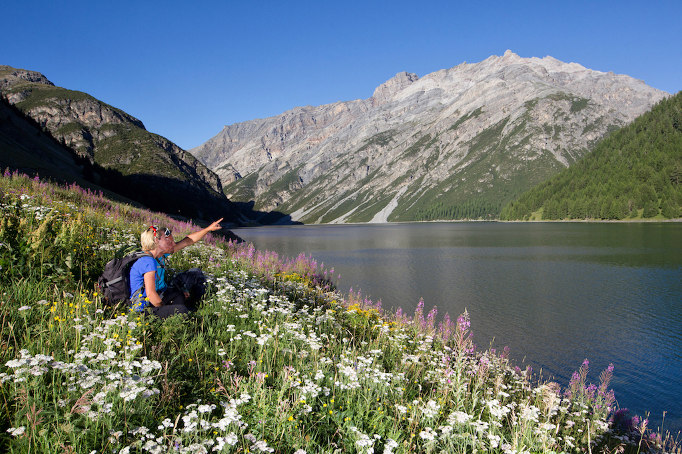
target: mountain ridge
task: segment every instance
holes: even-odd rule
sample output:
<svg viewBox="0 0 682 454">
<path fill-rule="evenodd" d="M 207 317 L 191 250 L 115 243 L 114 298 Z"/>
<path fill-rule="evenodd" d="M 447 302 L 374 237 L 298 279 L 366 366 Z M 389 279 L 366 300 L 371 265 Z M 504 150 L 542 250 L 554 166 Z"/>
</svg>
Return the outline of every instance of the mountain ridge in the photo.
<svg viewBox="0 0 682 454">
<path fill-rule="evenodd" d="M 479 63 L 465 63 L 422 76 L 402 71 L 376 88 L 371 98 L 294 108 L 277 116 L 228 125 L 214 137 L 190 152 L 221 176 L 227 196 L 235 200 L 254 200 L 257 209 L 277 209 L 305 222 L 367 222 L 496 217 L 504 203 L 580 158 L 603 136 L 629 122 L 667 94 L 630 77 L 590 70 L 576 63 L 564 63 L 552 58 L 522 58 L 508 50 L 503 56 L 492 56 Z"/>
</svg>

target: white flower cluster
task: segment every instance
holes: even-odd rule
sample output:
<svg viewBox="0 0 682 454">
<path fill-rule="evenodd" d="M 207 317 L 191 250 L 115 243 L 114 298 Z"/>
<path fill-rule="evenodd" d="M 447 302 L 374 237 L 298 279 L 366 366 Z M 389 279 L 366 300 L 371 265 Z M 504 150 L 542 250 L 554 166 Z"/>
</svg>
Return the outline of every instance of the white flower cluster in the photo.
<svg viewBox="0 0 682 454">
<path fill-rule="evenodd" d="M 17 384 L 38 378 L 50 372 L 58 374 L 62 377 L 55 382 L 66 384 L 66 389 L 54 387 L 53 392 L 65 393 L 54 397 L 61 402 L 61 407 L 67 407 L 67 402 L 73 401 L 74 411 L 84 414 L 91 419 L 98 419 L 101 415 L 110 413 L 117 399 L 129 402 L 141 398 L 145 399 L 160 392 L 154 385 L 152 374 L 161 369 L 161 363 L 142 357 L 135 357 L 135 351 L 140 349 L 135 345 L 124 345 L 116 339 L 107 336 L 112 328 L 132 329 L 137 325 L 133 322 L 128 322 L 127 317 L 121 316 L 115 319 L 102 321 L 93 327 L 91 318 L 81 327 L 88 333 L 82 340 L 80 350 L 67 352 L 72 356 L 72 361 L 59 361 L 48 355 L 31 353 L 25 349 L 20 350 L 20 357 L 6 362 L 6 366 L 12 370 L 12 374 L 0 373 L 0 383 L 10 382 Z M 91 396 L 87 401 L 80 401 L 84 391 Z"/>
<path fill-rule="evenodd" d="M 352 358 L 342 354 L 340 357 L 340 361 L 336 366 L 339 374 L 337 379 L 333 384 L 342 390 L 355 389 L 365 386 L 371 386 L 375 389 L 378 389 L 387 394 L 404 383 L 405 377 L 404 372 L 396 373 L 385 372 L 381 366 L 375 364 L 375 357 L 371 356 L 367 357 L 359 356 Z"/>
<path fill-rule="evenodd" d="M 242 393 L 239 398 L 234 398 L 220 404 L 223 409 L 222 416 L 213 415 L 218 407 L 214 404 L 204 404 L 198 403 L 188 405 L 182 414 L 178 415 L 175 419 L 167 418 L 157 427 L 157 432 L 145 427 L 139 427 L 129 432 L 135 440 L 120 450 L 119 454 L 124 454 L 139 450 L 155 454 L 173 452 L 190 454 L 197 453 L 222 452 L 229 451 L 240 443 L 248 447 L 251 452 L 273 453 L 275 449 L 268 445 L 266 440 L 259 440 L 254 434 L 247 432 L 248 426 L 237 408 L 252 401 L 252 396 L 247 393 Z"/>
</svg>

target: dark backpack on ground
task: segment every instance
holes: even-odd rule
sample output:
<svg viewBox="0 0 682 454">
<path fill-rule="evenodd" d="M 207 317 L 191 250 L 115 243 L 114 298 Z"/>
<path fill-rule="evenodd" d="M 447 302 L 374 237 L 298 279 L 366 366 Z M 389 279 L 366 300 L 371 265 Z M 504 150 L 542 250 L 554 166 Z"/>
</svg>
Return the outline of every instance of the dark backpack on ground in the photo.
<svg viewBox="0 0 682 454">
<path fill-rule="evenodd" d="M 127 301 L 130 297 L 130 270 L 133 265 L 139 258 L 150 254 L 140 251 L 132 253 L 120 258 L 115 258 L 111 260 L 105 265 L 103 273 L 98 280 L 98 284 L 105 304 L 113 306 L 122 301 Z"/>
<path fill-rule="evenodd" d="M 190 295 L 188 302 L 192 304 L 197 302 L 204 296 L 206 289 L 206 278 L 200 268 L 193 268 L 175 275 L 171 282 L 170 287 L 174 287 L 184 292 L 188 292 Z"/>
</svg>

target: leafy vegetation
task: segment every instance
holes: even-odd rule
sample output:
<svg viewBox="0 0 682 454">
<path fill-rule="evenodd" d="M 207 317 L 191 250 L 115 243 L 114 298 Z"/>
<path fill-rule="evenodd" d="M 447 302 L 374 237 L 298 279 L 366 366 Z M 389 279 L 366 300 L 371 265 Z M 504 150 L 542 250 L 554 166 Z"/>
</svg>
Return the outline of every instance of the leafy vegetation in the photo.
<svg viewBox="0 0 682 454">
<path fill-rule="evenodd" d="M 209 288 L 198 312 L 161 321 L 123 307 L 104 307 L 93 281 L 109 258 L 137 248 L 138 232 L 151 223 L 170 226 L 178 238 L 197 227 L 112 201 L 74 186 L 60 187 L 8 172 L 0 180 L 0 264 L 4 273 L 0 274 L 0 449 L 4 452 L 104 452 L 121 453 L 164 452 L 401 453 L 428 452 L 631 452 L 664 448 L 680 452 L 669 440 L 647 430 L 645 421 L 614 409 L 608 385 L 613 369 L 606 369 L 595 386 L 588 383 L 588 361 L 584 362 L 563 391 L 557 383 L 543 382 L 510 364 L 506 352 L 477 351 L 470 338 L 470 321 L 466 312 L 452 323 L 447 315 L 438 323 L 436 308 L 424 315 L 422 302 L 411 319 L 399 311 L 391 315 L 359 294 L 341 295 L 330 286 L 331 275 L 305 255 L 289 260 L 209 235 L 202 242 L 173 255 L 173 268 L 201 267 L 209 276 Z"/>
<path fill-rule="evenodd" d="M 177 158 L 162 146 L 162 142 L 167 141 L 159 136 L 128 124 L 113 124 L 102 127 L 102 131 L 110 131 L 111 135 L 100 140 L 95 148 L 94 156 L 95 161 L 108 168 L 115 169 L 123 175 L 146 174 L 153 174 L 174 179 L 180 181 L 191 181 L 191 176 L 180 163 L 174 165 Z"/>
<path fill-rule="evenodd" d="M 347 218 L 347 222 L 362 223 L 371 221 L 374 217 L 376 215 L 388 205 L 392 199 L 391 195 L 387 196 L 381 193 L 372 197 L 367 201 L 361 205 Z"/>
<path fill-rule="evenodd" d="M 649 112 L 637 118 L 634 122 L 609 136 L 598 144 L 594 151 L 567 169 L 527 192 L 506 206 L 502 211 L 501 218 L 510 220 L 536 218 L 541 214 L 541 219 L 669 219 L 682 217 L 682 92 L 660 102 Z"/>
</svg>

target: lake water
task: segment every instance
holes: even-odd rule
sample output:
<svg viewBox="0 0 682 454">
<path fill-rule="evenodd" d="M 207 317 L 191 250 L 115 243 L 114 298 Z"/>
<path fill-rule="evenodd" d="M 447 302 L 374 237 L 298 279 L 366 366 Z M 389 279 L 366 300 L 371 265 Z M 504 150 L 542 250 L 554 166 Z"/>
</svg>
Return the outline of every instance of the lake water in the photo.
<svg viewBox="0 0 682 454">
<path fill-rule="evenodd" d="M 343 292 L 362 290 L 363 295 L 382 302 L 384 308 L 398 308 L 412 314 L 420 298 L 425 300 L 425 313 L 437 305 L 440 316 L 447 312 L 453 318 L 468 309 L 474 340 L 481 348 L 509 346 L 511 358 L 522 368 L 527 364 L 565 386 L 585 358 L 590 360 L 589 380 L 597 384 L 600 372 L 613 362 L 616 372 L 612 384 L 619 406 L 641 415 L 650 414 L 651 427 L 660 427 L 666 410 L 663 430 L 682 431 L 682 223 L 500 223 L 472 222 L 468 223 L 431 223 L 301 226 L 284 226 L 233 230 L 258 248 L 293 257 L 304 251 L 341 275 L 336 285 Z"/>
</svg>

